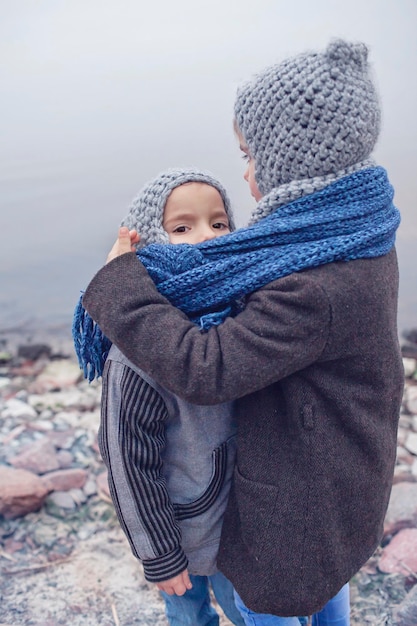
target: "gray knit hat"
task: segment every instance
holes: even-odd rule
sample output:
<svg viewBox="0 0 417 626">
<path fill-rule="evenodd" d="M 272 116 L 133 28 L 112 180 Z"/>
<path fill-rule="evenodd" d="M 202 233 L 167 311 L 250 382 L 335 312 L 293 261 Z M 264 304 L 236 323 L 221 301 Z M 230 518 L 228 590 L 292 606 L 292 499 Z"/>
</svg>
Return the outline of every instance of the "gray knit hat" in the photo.
<svg viewBox="0 0 417 626">
<path fill-rule="evenodd" d="M 368 49 L 363 43 L 352 44 L 342 40 L 333 40 L 323 53 L 307 53 L 289 59 L 262 72 L 238 91 L 235 106 L 235 117 L 237 125 L 247 144 L 251 155 L 255 160 L 255 178 L 263 196 L 283 184 L 298 180 L 324 176 L 336 173 L 368 158 L 376 144 L 380 127 L 380 109 L 377 93 L 370 77 L 367 61 Z"/>
<path fill-rule="evenodd" d="M 120 224 L 131 229 L 136 229 L 141 237 L 139 247 L 154 243 L 164 244 L 169 243 L 169 236 L 163 228 L 163 214 L 168 197 L 175 188 L 190 182 L 199 182 L 207 184 L 215 188 L 221 195 L 229 222 L 230 229 L 234 231 L 235 227 L 230 202 L 225 190 L 219 181 L 215 179 L 211 173 L 194 168 L 178 168 L 164 171 L 145 185 L 133 201 L 128 214 Z"/>
</svg>

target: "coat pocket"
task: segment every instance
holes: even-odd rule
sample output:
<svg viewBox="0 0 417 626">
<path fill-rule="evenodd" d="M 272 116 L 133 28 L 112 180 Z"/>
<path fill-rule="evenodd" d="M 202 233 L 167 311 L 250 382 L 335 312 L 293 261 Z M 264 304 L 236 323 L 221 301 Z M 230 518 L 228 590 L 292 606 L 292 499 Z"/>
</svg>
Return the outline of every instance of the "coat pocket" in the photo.
<svg viewBox="0 0 417 626">
<path fill-rule="evenodd" d="M 235 467 L 234 480 L 234 487 L 241 528 L 242 539 L 248 550 L 257 561 L 262 560 L 264 555 L 271 551 L 270 536 L 270 526 L 275 514 L 277 500 L 279 496 L 278 490 L 275 486 L 257 482 L 246 479 Z"/>
</svg>

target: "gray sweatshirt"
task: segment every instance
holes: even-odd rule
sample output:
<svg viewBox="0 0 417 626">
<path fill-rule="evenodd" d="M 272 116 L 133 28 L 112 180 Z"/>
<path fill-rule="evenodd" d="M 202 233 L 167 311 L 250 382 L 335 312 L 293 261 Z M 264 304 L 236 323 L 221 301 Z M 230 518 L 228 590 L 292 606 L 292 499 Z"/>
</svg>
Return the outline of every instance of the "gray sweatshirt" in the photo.
<svg viewBox="0 0 417 626">
<path fill-rule="evenodd" d="M 227 502 L 235 459 L 235 424 L 232 418 L 233 402 L 210 406 L 193 405 L 163 388 L 132 363 L 113 345 L 108 356 L 103 374 L 103 388 L 99 447 L 108 471 L 110 491 L 120 523 L 129 541 L 133 554 L 142 561 L 146 579 L 153 582 L 163 581 L 175 576 L 188 567 L 189 574 L 210 575 L 216 572 L 216 561 L 223 517 Z"/>
</svg>

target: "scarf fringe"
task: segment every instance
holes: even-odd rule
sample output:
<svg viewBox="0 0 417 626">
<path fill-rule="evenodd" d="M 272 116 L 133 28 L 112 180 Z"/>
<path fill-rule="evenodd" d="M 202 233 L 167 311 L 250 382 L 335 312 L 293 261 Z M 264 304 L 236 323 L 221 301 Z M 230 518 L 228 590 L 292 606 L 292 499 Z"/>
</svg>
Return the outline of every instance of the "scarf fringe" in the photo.
<svg viewBox="0 0 417 626">
<path fill-rule="evenodd" d="M 94 321 L 84 308 L 82 304 L 82 291 L 74 312 L 72 328 L 72 333 L 75 351 L 78 359 L 79 367 L 83 370 L 84 378 L 91 382 L 95 379 L 102 376 L 104 365 L 108 355 L 112 343 L 102 332 L 99 326 Z"/>
</svg>

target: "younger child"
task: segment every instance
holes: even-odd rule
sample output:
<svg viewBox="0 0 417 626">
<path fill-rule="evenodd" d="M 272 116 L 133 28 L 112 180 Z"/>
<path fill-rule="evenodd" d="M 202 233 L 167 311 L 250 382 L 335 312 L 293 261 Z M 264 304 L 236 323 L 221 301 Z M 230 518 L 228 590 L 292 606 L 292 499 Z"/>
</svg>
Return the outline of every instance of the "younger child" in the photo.
<svg viewBox="0 0 417 626">
<path fill-rule="evenodd" d="M 243 626 L 243 620 L 235 607 L 232 585 L 215 567 L 223 515 L 227 500 L 235 458 L 235 424 L 232 418 L 232 402 L 207 407 L 189 404 L 162 387 L 128 360 L 113 343 L 108 355 L 103 372 L 101 424 L 99 431 L 99 447 L 107 468 L 111 494 L 120 523 L 130 543 L 133 554 L 142 561 L 146 580 L 157 584 L 164 598 L 169 623 L 175 625 L 210 626 L 219 624 L 219 617 L 210 602 L 209 589 L 211 585 L 217 601 L 233 624 Z M 230 232 L 234 227 L 229 200 L 223 187 L 210 174 L 194 169 L 172 169 L 161 174 L 146 185 L 134 201 L 123 224 L 141 232 L 139 247 L 152 243 L 195 244 Z"/>
</svg>

